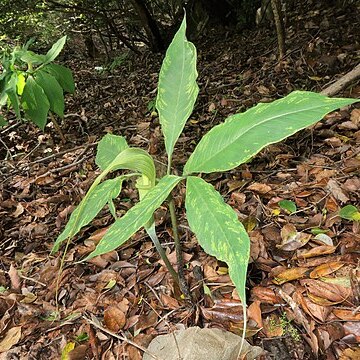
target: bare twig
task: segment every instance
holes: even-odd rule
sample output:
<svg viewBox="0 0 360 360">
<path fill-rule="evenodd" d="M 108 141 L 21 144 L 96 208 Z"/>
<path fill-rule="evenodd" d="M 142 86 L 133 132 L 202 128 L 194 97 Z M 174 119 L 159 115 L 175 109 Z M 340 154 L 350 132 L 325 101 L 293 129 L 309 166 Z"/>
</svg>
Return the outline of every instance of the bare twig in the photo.
<svg viewBox="0 0 360 360">
<path fill-rule="evenodd" d="M 82 318 L 90 324 L 96 328 L 109 335 L 117 339 L 125 342 L 137 348 L 153 358 L 153 359 L 158 360 L 164 360 L 153 354 L 148 350 L 140 345 L 131 340 L 130 340 L 124 335 L 120 335 L 116 334 L 100 325 L 95 321 L 83 315 Z"/>
</svg>

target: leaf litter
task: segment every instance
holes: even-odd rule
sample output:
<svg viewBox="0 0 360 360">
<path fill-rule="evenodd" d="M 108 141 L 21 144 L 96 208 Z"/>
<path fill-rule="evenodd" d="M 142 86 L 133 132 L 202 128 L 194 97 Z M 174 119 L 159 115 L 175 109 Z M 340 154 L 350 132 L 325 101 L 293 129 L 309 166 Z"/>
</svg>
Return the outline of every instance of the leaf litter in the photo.
<svg viewBox="0 0 360 360">
<path fill-rule="evenodd" d="M 156 115 L 148 111 L 156 87 L 161 55 L 149 55 L 153 59 L 137 58 L 128 66 L 120 67 L 112 77 L 91 70 L 94 64 L 84 60 L 69 63 L 76 77 L 78 93 L 67 99 L 69 110 L 62 127 L 68 142 L 62 146 L 51 126 L 44 134 L 28 124 L 2 130 L 1 136 L 8 149 L 1 148 L 0 223 L 2 269 L 0 273 L 0 337 L 1 356 L 25 358 L 30 354 L 36 359 L 80 358 L 109 359 L 118 358 L 141 359 L 143 351 L 155 336 L 190 326 L 217 327 L 239 334 L 244 326 L 241 305 L 228 275 L 226 265 L 206 255 L 188 230 L 185 219 L 181 219 L 187 278 L 193 292 L 196 306 L 188 308 L 145 233 L 138 233 L 121 249 L 94 259 L 88 263 L 75 263 L 92 251 L 113 219 L 106 209 L 75 239 L 65 258 L 65 268 L 59 279 L 60 257 L 48 258 L 52 244 L 63 227 L 75 205 L 79 203 L 97 174 L 94 158 L 95 143 L 107 132 L 124 135 L 132 145 L 148 149 L 159 159 L 158 172 L 165 173 L 166 158 Z M 358 359 L 360 354 L 355 344 L 360 341 L 360 272 L 358 260 L 360 239 L 358 222 L 338 216 L 345 204 L 359 207 L 360 167 L 359 147 L 360 139 L 359 109 L 355 107 L 328 114 L 323 121 L 279 144 L 270 146 L 249 163 L 223 175 L 211 174 L 209 179 L 235 210 L 249 232 L 252 244 L 248 278 L 248 340 L 281 359 L 285 355 L 301 359 L 325 358 Z M 273 41 L 273 30 L 261 29 L 243 36 L 227 33 L 225 42 L 221 33 L 211 32 L 199 47 L 202 54 L 198 65 L 201 93 L 194 113 L 177 146 L 180 151 L 174 161 L 179 171 L 200 137 L 229 114 L 245 109 L 261 101 L 270 101 L 299 87 L 320 91 L 333 76 L 350 70 L 356 61 L 356 49 L 350 47 L 359 31 L 351 11 L 345 15 L 335 8 L 307 9 L 304 4 L 300 9 L 306 16 L 294 14 L 288 32 L 289 55 L 277 65 L 275 52 L 269 53 L 267 45 Z M 172 263 L 175 259 L 168 212 L 162 208 L 155 214 L 159 233 Z M 115 205 L 119 217 L 137 201 L 137 193 L 129 182 Z M 304 29 L 304 22 L 320 30 L 313 38 Z M 360 89 L 357 85 L 341 95 L 359 97 Z M 320 22 L 324 16 L 333 18 L 330 27 L 324 30 Z M 341 56 L 334 64 L 323 56 L 327 53 Z M 175 200 L 179 206 L 184 201 L 182 192 Z M 336 30 L 340 25 L 345 37 Z"/>
</svg>

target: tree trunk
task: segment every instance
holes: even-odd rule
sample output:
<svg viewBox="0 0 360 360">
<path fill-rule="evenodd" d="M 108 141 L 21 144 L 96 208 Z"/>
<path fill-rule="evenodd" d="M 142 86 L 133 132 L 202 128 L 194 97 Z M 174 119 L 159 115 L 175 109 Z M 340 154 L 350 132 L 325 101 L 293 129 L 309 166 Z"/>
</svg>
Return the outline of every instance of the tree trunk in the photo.
<svg viewBox="0 0 360 360">
<path fill-rule="evenodd" d="M 158 27 L 155 21 L 152 17 L 143 0 L 130 0 L 139 17 L 142 25 L 145 31 L 151 45 L 151 50 L 155 52 L 160 51 L 164 49 L 164 44 Z"/>
<path fill-rule="evenodd" d="M 284 58 L 285 52 L 285 33 L 282 14 L 281 7 L 279 0 L 271 0 L 271 4 L 274 16 L 274 21 L 276 29 L 278 42 L 279 58 L 280 59 Z"/>
</svg>

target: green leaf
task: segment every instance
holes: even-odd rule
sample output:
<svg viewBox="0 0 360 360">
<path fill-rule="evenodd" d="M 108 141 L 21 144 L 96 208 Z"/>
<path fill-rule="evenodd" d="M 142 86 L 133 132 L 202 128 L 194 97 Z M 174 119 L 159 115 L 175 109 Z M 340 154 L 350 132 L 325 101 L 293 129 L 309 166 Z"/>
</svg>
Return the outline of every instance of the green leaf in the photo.
<svg viewBox="0 0 360 360">
<path fill-rule="evenodd" d="M 207 253 L 215 257 L 219 260 L 226 262 L 229 268 L 229 274 L 237 290 L 243 305 L 244 313 L 246 317 L 246 302 L 245 287 L 250 250 L 250 239 L 244 227 L 238 219 L 237 215 L 233 209 L 228 205 L 224 201 L 220 194 L 209 184 L 200 178 L 191 176 L 187 178 L 186 202 L 185 202 L 187 218 L 191 229 L 195 234 L 200 244 Z"/>
<path fill-rule="evenodd" d="M 48 64 L 54 60 L 59 54 L 65 45 L 66 39 L 68 37 L 64 36 L 63 37 L 59 39 L 56 43 L 53 44 L 51 48 L 47 53 L 48 54 L 45 55 L 44 64 Z"/>
<path fill-rule="evenodd" d="M 97 152 L 95 161 L 98 167 L 103 171 L 120 153 L 128 147 L 126 140 L 123 136 L 119 136 L 111 134 L 107 134 L 99 141 L 97 148 Z"/>
<path fill-rule="evenodd" d="M 22 106 L 28 118 L 41 128 L 43 131 L 47 121 L 48 112 L 50 108 L 50 104 L 44 91 L 35 81 L 30 75 L 26 82 L 22 96 L 21 100 L 22 102 Z"/>
<path fill-rule="evenodd" d="M 35 80 L 38 85 L 43 89 L 49 101 L 50 105 L 50 110 L 57 114 L 59 117 L 63 118 L 64 114 L 64 97 L 62 88 L 54 76 L 51 75 L 44 71 L 39 71 L 35 73 Z"/>
<path fill-rule="evenodd" d="M 99 243 L 94 251 L 86 257 L 83 261 L 86 261 L 96 256 L 107 253 L 117 248 L 125 242 L 137 231 L 142 227 L 146 225 L 151 218 L 154 212 L 166 199 L 171 191 L 182 178 L 174 175 L 167 175 L 161 179 L 159 183 L 148 192 L 144 198 L 129 210 L 124 216 L 117 220 L 109 229 Z"/>
<path fill-rule="evenodd" d="M 165 139 L 165 145 L 168 156 L 170 162 L 174 147 L 182 131 L 187 120 L 192 112 L 198 93 L 199 89 L 196 82 L 197 75 L 196 64 L 196 49 L 194 45 L 186 39 L 186 19 L 185 16 L 180 27 L 167 50 L 165 58 L 163 62 L 159 76 L 158 92 L 156 102 L 160 122 Z"/>
<path fill-rule="evenodd" d="M 310 92 L 295 91 L 284 98 L 271 103 L 259 104 L 243 113 L 231 116 L 223 123 L 212 128 L 201 140 L 190 157 L 184 168 L 184 175 L 196 172 L 202 172 L 206 173 L 230 170 L 250 159 L 266 146 L 284 139 L 300 130 L 309 126 L 320 120 L 328 113 L 334 110 L 358 101 L 357 99 L 328 98 L 319 94 Z"/>
<path fill-rule="evenodd" d="M 12 106 L 17 117 L 17 118 L 21 118 L 20 111 L 20 103 L 19 98 L 17 94 L 17 88 L 18 78 L 17 73 L 13 73 L 10 78 L 5 88 L 5 92 L 10 100 Z"/>
<path fill-rule="evenodd" d="M 351 205 L 347 205 L 341 209 L 339 213 L 339 216 L 342 218 L 353 221 L 360 221 L 360 213 L 358 209 L 355 206 Z"/>
<path fill-rule="evenodd" d="M 141 149 L 137 148 L 127 148 L 120 153 L 107 167 L 101 175 L 102 177 L 106 173 L 120 169 L 125 169 L 134 171 L 139 172 L 144 175 L 148 178 L 150 183 L 149 186 L 154 186 L 156 178 L 156 172 L 154 162 L 151 156 L 145 151 Z"/>
<path fill-rule="evenodd" d="M 279 207 L 287 211 L 291 214 L 297 211 L 297 207 L 296 204 L 292 201 L 288 200 L 282 200 L 278 202 Z"/>
<path fill-rule="evenodd" d="M 148 178 L 150 183 L 149 188 L 153 187 L 155 184 L 155 176 L 156 176 L 154 163 L 152 157 L 144 150 L 136 148 L 127 148 L 119 153 L 115 158 L 94 181 L 90 188 L 78 207 L 77 213 L 71 225 L 67 224 L 66 228 L 62 234 L 58 238 L 52 250 L 53 253 L 57 251 L 62 242 L 67 238 L 71 238 L 80 230 L 83 225 L 80 225 L 84 222 L 83 218 L 88 210 L 87 203 L 92 197 L 94 192 L 100 183 L 110 172 L 121 169 L 133 170 L 139 172 Z M 104 192 L 100 208 L 92 218 L 93 218 L 108 201 L 109 197 Z M 123 175 L 129 177 L 135 174 Z M 97 201 L 101 201 L 97 196 Z"/>
<path fill-rule="evenodd" d="M 120 193 L 124 177 L 121 176 L 114 179 L 107 180 L 97 186 L 90 192 L 90 190 L 77 207 L 72 213 L 68 222 L 64 230 L 58 237 L 53 247 L 52 252 L 56 252 L 62 242 L 70 236 L 73 236 L 77 234 L 83 226 L 85 226 L 91 222 L 106 204 L 110 200 L 117 197 Z"/>
<path fill-rule="evenodd" d="M 61 65 L 55 64 L 49 64 L 42 68 L 42 70 L 54 76 L 61 86 L 66 92 L 72 93 L 75 91 L 75 87 L 73 77 L 71 70 Z"/>
<path fill-rule="evenodd" d="M 21 54 L 20 58 L 23 62 L 30 63 L 33 65 L 38 65 L 43 64 L 46 60 L 46 56 L 37 54 L 31 51 L 25 51 Z"/>
<path fill-rule="evenodd" d="M 7 121 L 5 119 L 1 114 L 0 117 L 0 127 L 2 127 L 8 125 Z"/>
<path fill-rule="evenodd" d="M 23 73 L 19 72 L 21 73 L 18 73 L 18 77 L 16 86 L 17 90 L 17 93 L 20 97 L 22 94 L 26 83 L 26 79 Z"/>
</svg>

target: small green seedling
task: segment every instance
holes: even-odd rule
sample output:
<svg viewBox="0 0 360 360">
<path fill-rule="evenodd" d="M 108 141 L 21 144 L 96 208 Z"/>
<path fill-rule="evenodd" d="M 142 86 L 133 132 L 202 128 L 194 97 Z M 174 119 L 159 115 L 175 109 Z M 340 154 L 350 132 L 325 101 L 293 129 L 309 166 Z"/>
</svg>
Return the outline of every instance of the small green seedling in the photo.
<svg viewBox="0 0 360 360">
<path fill-rule="evenodd" d="M 55 43 L 45 55 L 36 54 L 28 49 L 32 42 L 30 39 L 24 47 L 15 47 L 12 51 L 8 50 L 4 50 L 1 55 L 2 59 L 2 72 L 0 75 L 0 110 L 5 106 L 12 108 L 18 119 L 21 119 L 21 110 L 23 110 L 25 117 L 44 130 L 49 114 L 56 127 L 56 121 L 52 113 L 56 114 L 62 119 L 64 115 L 64 91 L 74 93 L 74 82 L 71 70 L 61 65 L 55 64 L 53 62 L 62 50 L 66 40 L 66 35 Z M 0 126 L 8 124 L 3 116 L 0 120 Z"/>
<path fill-rule="evenodd" d="M 347 205 L 341 209 L 339 213 L 339 216 L 342 218 L 353 221 L 360 221 L 360 213 L 358 209 L 355 206 L 351 205 Z"/>
<path fill-rule="evenodd" d="M 72 214 L 64 230 L 57 239 L 53 248 L 53 253 L 58 250 L 62 242 L 68 241 L 93 219 L 106 204 L 119 195 L 123 181 L 129 177 L 136 177 L 140 201 L 110 227 L 93 252 L 86 257 L 84 261 L 113 250 L 125 243 L 135 232 L 144 227 L 162 257 L 166 257 L 156 235 L 153 213 L 167 200 L 172 221 L 175 243 L 178 244 L 178 237 L 174 202 L 170 194 L 180 182 L 186 182 L 186 197 L 185 204 L 187 220 L 191 229 L 195 234 L 200 244 L 207 253 L 226 263 L 229 268 L 229 274 L 236 288 L 242 302 L 244 318 L 244 339 L 246 328 L 246 304 L 245 287 L 250 249 L 250 239 L 236 212 L 229 206 L 211 184 L 201 178 L 200 174 L 231 170 L 246 162 L 268 145 L 280 141 L 320 120 L 329 112 L 357 101 L 353 99 L 331 99 L 315 93 L 296 91 L 285 97 L 272 103 L 260 104 L 244 112 L 229 117 L 221 124 L 214 127 L 202 138 L 185 164 L 182 176 L 172 175 L 172 157 L 175 145 L 182 132 L 186 122 L 192 113 L 198 94 L 196 62 L 196 47 L 186 39 L 186 23 L 185 18 L 168 49 L 160 71 L 156 104 L 168 157 L 167 174 L 160 179 L 156 177 L 154 162 L 152 158 L 146 151 L 129 146 L 124 137 L 107 134 L 98 144 L 96 162 L 102 172 L 96 179 L 81 202 Z M 131 173 L 103 181 L 109 173 L 121 169 L 128 169 Z M 173 276 L 177 277 L 170 264 L 165 261 Z"/>
</svg>

